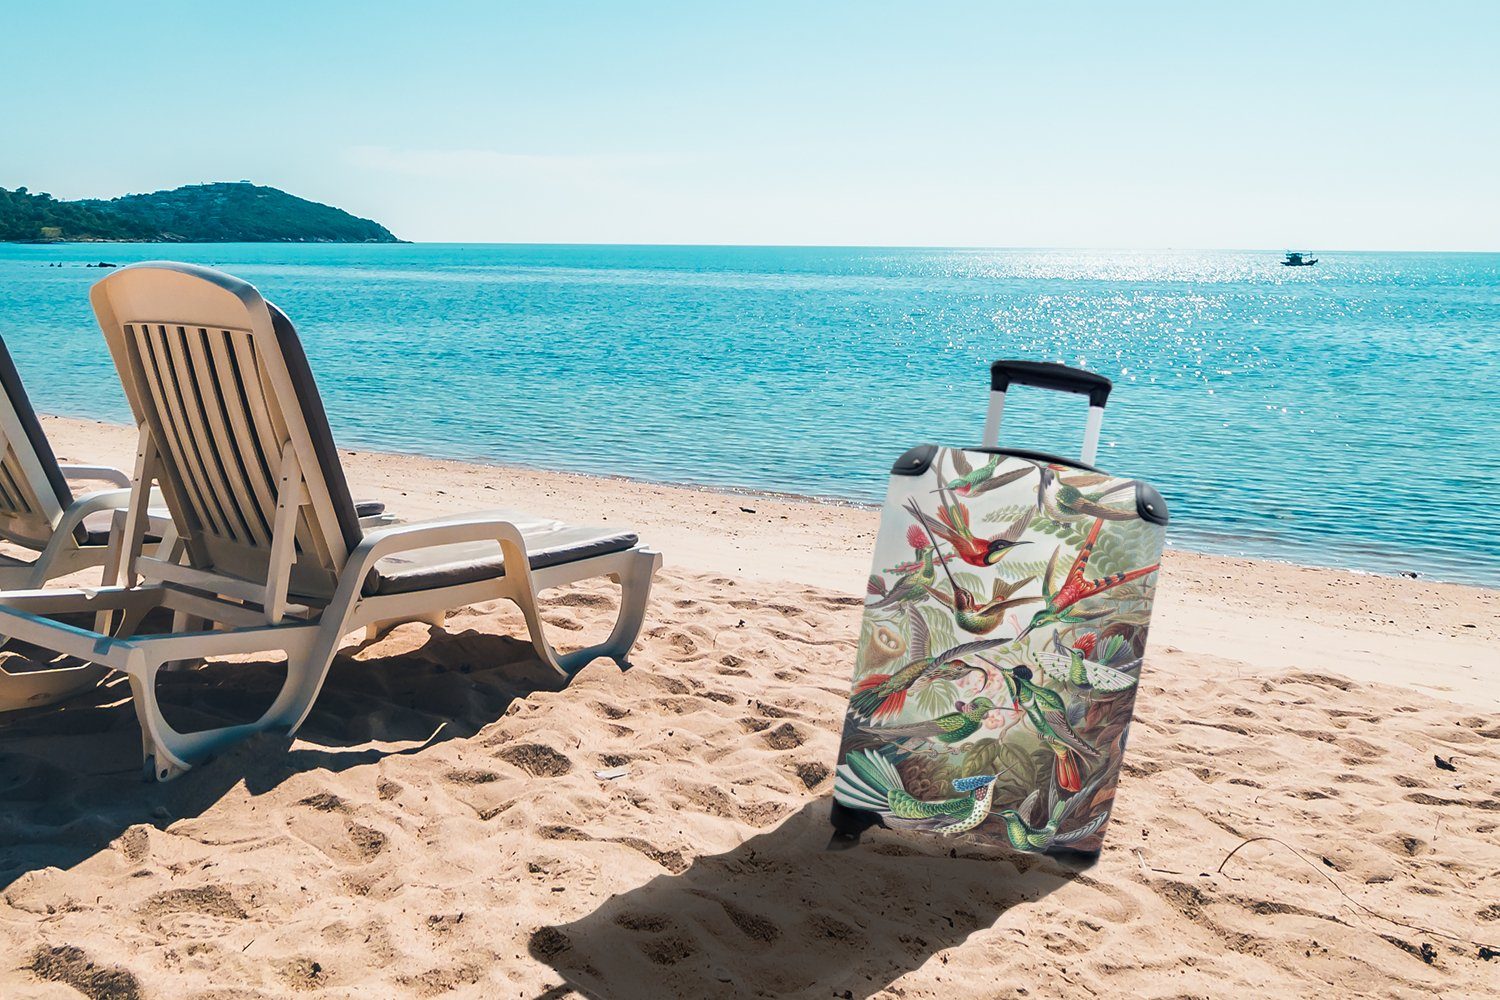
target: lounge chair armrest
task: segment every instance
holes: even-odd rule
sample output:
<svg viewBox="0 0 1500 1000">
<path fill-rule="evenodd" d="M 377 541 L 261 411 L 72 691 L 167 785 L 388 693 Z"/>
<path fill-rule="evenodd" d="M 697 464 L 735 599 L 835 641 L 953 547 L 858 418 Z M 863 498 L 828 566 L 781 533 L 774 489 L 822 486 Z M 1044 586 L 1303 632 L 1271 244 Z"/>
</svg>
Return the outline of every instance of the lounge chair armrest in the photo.
<svg viewBox="0 0 1500 1000">
<path fill-rule="evenodd" d="M 345 572 L 357 572 L 357 579 L 363 579 L 379 560 L 394 553 L 451 544 L 480 541 L 493 541 L 513 547 L 522 558 L 521 565 L 526 566 L 526 545 L 522 534 L 509 515 L 497 512 L 478 512 L 474 514 L 416 522 L 405 522 L 367 531 L 363 541 L 350 555 Z"/>
<path fill-rule="evenodd" d="M 76 499 L 64 512 L 54 531 L 55 534 L 70 534 L 81 525 L 85 518 L 100 511 L 116 510 L 128 507 L 133 492 L 129 489 L 113 489 L 97 491 Z"/>
<path fill-rule="evenodd" d="M 131 484 L 131 479 L 128 473 L 114 467 L 102 466 L 61 464 L 59 467 L 66 479 L 73 480 L 99 481 L 107 482 L 119 487 L 128 488 Z"/>
<path fill-rule="evenodd" d="M 63 514 L 55 530 L 55 534 L 70 534 L 82 523 L 85 518 L 100 511 L 128 509 L 133 490 L 127 488 L 96 491 L 79 497 Z M 152 489 L 149 500 L 149 507 L 159 508 L 165 506 L 165 498 L 159 489 Z"/>
</svg>

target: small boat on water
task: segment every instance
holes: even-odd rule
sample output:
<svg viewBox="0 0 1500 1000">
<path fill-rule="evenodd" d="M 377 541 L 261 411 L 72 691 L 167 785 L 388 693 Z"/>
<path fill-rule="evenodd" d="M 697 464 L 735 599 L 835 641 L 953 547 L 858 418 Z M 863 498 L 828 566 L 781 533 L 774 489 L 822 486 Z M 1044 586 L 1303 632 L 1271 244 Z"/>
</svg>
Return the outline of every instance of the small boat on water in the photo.
<svg viewBox="0 0 1500 1000">
<path fill-rule="evenodd" d="M 1309 266 L 1316 265 L 1319 260 L 1315 257 L 1310 257 L 1304 252 L 1287 251 L 1285 255 L 1285 259 L 1280 263 L 1284 266 Z"/>
</svg>

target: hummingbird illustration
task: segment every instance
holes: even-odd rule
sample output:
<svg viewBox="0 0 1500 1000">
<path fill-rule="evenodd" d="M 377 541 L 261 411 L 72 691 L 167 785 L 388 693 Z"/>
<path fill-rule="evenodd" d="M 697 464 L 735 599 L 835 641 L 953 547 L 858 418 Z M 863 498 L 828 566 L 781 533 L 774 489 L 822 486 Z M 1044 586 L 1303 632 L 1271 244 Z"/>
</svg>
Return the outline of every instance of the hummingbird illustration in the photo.
<svg viewBox="0 0 1500 1000">
<path fill-rule="evenodd" d="M 1043 599 L 1039 595 L 1019 598 L 1011 597 L 1015 592 L 1034 580 L 1033 576 L 1009 584 L 998 578 L 993 582 L 991 600 L 981 605 L 971 592 L 960 585 L 945 562 L 942 568 L 952 589 L 951 595 L 935 588 L 930 580 L 923 584 L 924 590 L 953 610 L 955 622 L 968 633 L 983 635 L 993 631 L 1004 619 L 1005 611 L 1014 606 Z M 932 529 L 924 522 L 921 529 L 930 533 Z M 932 545 L 936 548 L 936 540 L 932 538 Z"/>
<path fill-rule="evenodd" d="M 1014 703 L 1024 710 L 1028 720 L 1046 745 L 1052 750 L 1056 758 L 1054 775 L 1058 786 L 1065 791 L 1076 792 L 1082 788 L 1082 771 L 1080 761 L 1098 759 L 1102 754 L 1075 731 L 1068 719 L 1066 702 L 1059 693 L 1034 681 L 1031 669 L 1023 664 L 1001 670 Z"/>
<path fill-rule="evenodd" d="M 968 702 L 959 701 L 955 706 L 955 711 L 922 722 L 906 725 L 860 727 L 861 731 L 907 750 L 924 743 L 952 746 L 959 744 L 982 729 L 985 719 L 993 712 L 1005 710 L 987 697 L 979 696 Z"/>
<path fill-rule="evenodd" d="M 914 500 L 907 500 L 906 509 L 927 531 L 951 545 L 961 560 L 972 565 L 982 567 L 994 565 L 1014 546 L 1028 543 L 1020 541 L 1020 537 L 1034 517 L 1035 511 L 1027 510 L 999 535 L 993 538 L 976 537 L 971 529 L 968 509 L 949 492 L 945 486 L 939 490 L 943 504 L 936 519 L 921 511 Z"/>
<path fill-rule="evenodd" d="M 1056 564 L 1061 548 L 1055 549 L 1050 559 L 1043 580 L 1043 596 L 1046 606 L 1034 614 L 1031 621 L 1016 639 L 1021 638 L 1038 628 L 1055 624 L 1077 624 L 1097 619 L 1108 614 L 1107 610 L 1086 613 L 1074 609 L 1078 603 L 1120 585 L 1146 576 L 1156 571 L 1160 564 L 1107 576 L 1095 581 L 1086 581 L 1084 577 L 1089 559 L 1097 542 L 1104 520 L 1098 518 L 1059 587 L 1054 584 Z"/>
<path fill-rule="evenodd" d="M 913 658 L 893 673 L 873 673 L 859 679 L 850 700 L 851 709 L 857 716 L 876 722 L 892 719 L 903 710 L 908 692 L 919 680 L 955 679 L 968 673 L 977 672 L 988 678 L 990 672 L 984 667 L 969 662 L 963 657 L 1005 644 L 1011 640 L 981 640 L 956 646 L 933 655 L 929 630 L 922 615 L 908 610 L 911 635 L 909 648 Z"/>
<path fill-rule="evenodd" d="M 955 779 L 950 783 L 957 794 L 953 799 L 919 800 L 905 790 L 903 780 L 891 760 L 883 754 L 869 750 L 852 752 L 837 766 L 834 799 L 847 807 L 873 812 L 880 816 L 882 825 L 933 831 L 945 836 L 953 836 L 972 830 L 987 818 L 991 810 L 994 787 L 998 774 L 986 774 Z"/>
<path fill-rule="evenodd" d="M 950 581 L 953 591 L 951 595 L 932 586 L 926 588 L 927 592 L 952 609 L 955 621 L 963 630 L 976 635 L 984 635 L 991 632 L 1003 622 L 1007 609 L 1020 605 L 1042 600 L 1040 595 L 1017 597 L 1010 596 L 1033 580 L 1034 576 L 1008 584 L 999 578 L 994 581 L 990 599 L 981 605 L 970 592 L 956 583 L 950 576 Z"/>
<path fill-rule="evenodd" d="M 922 550 L 917 568 L 902 575 L 886 591 L 883 579 L 878 575 L 871 575 L 867 590 L 876 599 L 865 604 L 866 609 L 882 609 L 921 599 L 936 579 L 934 554 L 936 545 Z"/>
<path fill-rule="evenodd" d="M 1066 668 L 1069 683 L 1078 688 L 1108 694 L 1124 691 L 1136 686 L 1139 678 L 1130 671 L 1138 671 L 1143 661 L 1140 657 L 1123 664 L 1109 665 L 1092 659 L 1098 638 L 1096 633 L 1089 633 L 1074 641 L 1072 646 L 1065 645 L 1059 633 L 1054 633 L 1050 639 L 1055 653 L 1040 652 L 1037 657 Z"/>
<path fill-rule="evenodd" d="M 923 558 L 932 545 L 929 535 L 919 525 L 912 525 L 907 528 L 906 541 L 913 550 L 913 559 L 897 564 L 883 572 L 887 574 L 904 575 L 918 571 L 921 567 Z M 953 554 L 939 551 L 933 551 L 934 562 L 944 562 L 954 558 Z"/>
<path fill-rule="evenodd" d="M 1134 520 L 1139 516 L 1135 510 L 1107 505 L 1104 501 L 1112 496 L 1135 486 L 1134 481 L 1125 480 L 1106 489 L 1088 493 L 1083 491 L 1086 487 L 1111 481 L 1109 476 L 1092 475 L 1065 476 L 1055 471 L 1056 467 L 1050 467 L 1042 473 L 1045 481 L 1039 504 L 1051 519 L 1060 523 L 1074 522 L 1090 517 L 1119 521 Z"/>
<path fill-rule="evenodd" d="M 948 453 L 957 477 L 945 484 L 945 488 L 962 497 L 972 498 L 1008 484 L 1024 477 L 1033 470 L 1027 466 L 996 476 L 995 474 L 1002 459 L 1001 454 L 993 454 L 985 465 L 974 469 L 963 450 L 950 449 Z"/>
<path fill-rule="evenodd" d="M 1066 847 L 1092 836 L 1105 826 L 1110 814 L 1107 809 L 1090 818 L 1081 825 L 1060 834 L 1060 829 L 1078 804 L 1090 802 L 1106 774 L 1102 768 L 1079 793 L 1062 798 L 1052 791 L 1050 806 L 1044 823 L 1039 826 L 1032 825 L 1025 817 L 1034 814 L 1040 801 L 1041 789 L 1034 790 L 1018 809 L 997 810 L 996 815 L 1004 824 L 1009 840 L 1016 849 L 1031 851 L 1042 851 L 1055 847 Z"/>
<path fill-rule="evenodd" d="M 893 673 L 871 673 L 859 681 L 851 698 L 851 709 L 860 717 L 877 722 L 895 717 L 904 707 L 907 691 L 920 680 L 954 679 L 967 673 L 978 672 L 989 680 L 989 670 L 984 666 L 968 662 L 964 657 L 1015 643 L 1037 628 L 1052 624 L 1085 622 L 1103 616 L 1105 611 L 1087 614 L 1073 610 L 1077 603 L 1126 582 L 1143 577 L 1160 568 L 1158 564 L 1090 582 L 1084 580 L 1085 569 L 1103 523 L 1100 519 L 1095 524 L 1061 586 L 1053 588 L 1058 550 L 1054 551 L 1043 581 L 1043 599 L 1047 604 L 1016 637 L 1001 639 L 984 639 L 958 645 L 934 655 L 931 651 L 930 635 L 923 617 L 907 608 L 912 627 L 911 652 L 914 658 Z"/>
</svg>

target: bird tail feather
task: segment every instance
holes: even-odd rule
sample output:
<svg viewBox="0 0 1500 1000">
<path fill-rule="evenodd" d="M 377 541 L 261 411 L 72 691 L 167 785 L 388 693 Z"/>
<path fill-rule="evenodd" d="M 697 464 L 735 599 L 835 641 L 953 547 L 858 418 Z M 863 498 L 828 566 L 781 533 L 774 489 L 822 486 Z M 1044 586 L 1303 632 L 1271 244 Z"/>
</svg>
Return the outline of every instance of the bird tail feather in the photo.
<svg viewBox="0 0 1500 1000">
<path fill-rule="evenodd" d="M 1076 754 L 1073 750 L 1069 749 L 1063 753 L 1056 756 L 1055 776 L 1058 787 L 1069 793 L 1076 793 L 1082 789 L 1082 777 Z"/>
<path fill-rule="evenodd" d="M 901 689 L 883 697 L 875 689 L 890 679 L 888 674 L 872 674 L 860 680 L 851 699 L 851 707 L 863 717 L 878 721 L 895 717 L 903 710 L 906 697 L 906 689 Z"/>
<path fill-rule="evenodd" d="M 847 807 L 882 812 L 889 811 L 889 792 L 904 788 L 899 774 L 889 759 L 873 751 L 856 751 L 848 755 L 844 763 L 837 766 L 834 799 Z"/>
</svg>

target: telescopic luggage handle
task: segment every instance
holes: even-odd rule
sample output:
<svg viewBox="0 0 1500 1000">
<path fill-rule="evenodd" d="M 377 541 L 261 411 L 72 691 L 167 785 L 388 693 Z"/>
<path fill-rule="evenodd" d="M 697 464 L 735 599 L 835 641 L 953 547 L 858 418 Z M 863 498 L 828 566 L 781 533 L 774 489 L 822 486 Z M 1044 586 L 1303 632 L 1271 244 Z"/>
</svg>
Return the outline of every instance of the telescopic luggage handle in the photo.
<svg viewBox="0 0 1500 1000">
<path fill-rule="evenodd" d="M 1112 387 L 1112 381 L 1100 374 L 1055 363 L 1018 360 L 998 360 L 991 367 L 991 394 L 983 441 L 984 447 L 992 448 L 997 446 L 1006 393 L 1011 385 L 1028 385 L 1040 388 L 1089 396 L 1089 408 L 1081 457 L 1084 464 L 1092 464 L 1095 460 L 1102 423 L 1103 411 Z"/>
</svg>

